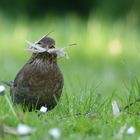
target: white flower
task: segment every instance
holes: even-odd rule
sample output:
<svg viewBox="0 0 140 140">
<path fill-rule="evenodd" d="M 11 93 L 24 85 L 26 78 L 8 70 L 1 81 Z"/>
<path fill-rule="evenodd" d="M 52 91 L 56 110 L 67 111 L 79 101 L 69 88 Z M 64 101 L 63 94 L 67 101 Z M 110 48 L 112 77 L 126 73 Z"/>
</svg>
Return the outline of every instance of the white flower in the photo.
<svg viewBox="0 0 140 140">
<path fill-rule="evenodd" d="M 132 126 L 127 129 L 127 134 L 131 135 L 135 133 L 136 129 Z"/>
<path fill-rule="evenodd" d="M 18 134 L 21 135 L 26 135 L 31 134 L 34 130 L 28 126 L 23 124 L 18 124 L 17 131 Z"/>
<path fill-rule="evenodd" d="M 112 106 L 113 114 L 115 117 L 119 117 L 120 115 L 120 110 L 118 105 L 116 101 L 114 101 L 116 100 L 112 101 Z"/>
<path fill-rule="evenodd" d="M 2 85 L 0 85 L 0 94 L 3 95 L 4 95 L 5 89 L 6 88 Z"/>
<path fill-rule="evenodd" d="M 44 112 L 43 113 L 47 112 L 47 107 L 43 106 L 40 108 L 40 112 Z"/>
<path fill-rule="evenodd" d="M 55 138 L 60 138 L 60 134 L 61 136 L 60 131 L 58 128 L 53 128 L 49 130 L 50 137 L 51 136 Z"/>
</svg>

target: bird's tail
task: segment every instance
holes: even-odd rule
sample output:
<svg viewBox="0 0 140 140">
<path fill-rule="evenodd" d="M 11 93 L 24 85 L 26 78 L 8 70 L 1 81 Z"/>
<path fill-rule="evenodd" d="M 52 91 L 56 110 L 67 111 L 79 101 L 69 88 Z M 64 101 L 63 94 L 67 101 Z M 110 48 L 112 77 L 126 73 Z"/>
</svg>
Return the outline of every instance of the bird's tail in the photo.
<svg viewBox="0 0 140 140">
<path fill-rule="evenodd" d="M 13 81 L 1 81 L 2 83 L 10 87 L 13 87 L 14 83 Z"/>
</svg>

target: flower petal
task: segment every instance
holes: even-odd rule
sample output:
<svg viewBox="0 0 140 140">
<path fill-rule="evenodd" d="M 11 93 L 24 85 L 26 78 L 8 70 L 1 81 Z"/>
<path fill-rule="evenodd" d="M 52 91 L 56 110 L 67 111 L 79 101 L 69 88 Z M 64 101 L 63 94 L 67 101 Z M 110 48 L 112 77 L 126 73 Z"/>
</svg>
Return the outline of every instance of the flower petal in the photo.
<svg viewBox="0 0 140 140">
<path fill-rule="evenodd" d="M 5 87 L 2 85 L 0 85 L 0 95 L 4 95 L 5 91 Z"/>
<path fill-rule="evenodd" d="M 127 129 L 127 134 L 131 135 L 135 133 L 136 129 L 132 126 Z"/>
<path fill-rule="evenodd" d="M 112 101 L 112 106 L 113 114 L 115 117 L 119 117 L 120 115 L 120 110 L 118 105 L 116 101 L 114 101 L 116 100 Z"/>
<path fill-rule="evenodd" d="M 40 112 L 44 112 L 43 113 L 47 112 L 47 107 L 43 106 L 40 108 Z"/>
<path fill-rule="evenodd" d="M 60 135 L 60 130 L 57 128 L 53 128 L 49 130 L 50 137 L 51 136 L 54 138 L 60 138 L 61 134 Z"/>
</svg>

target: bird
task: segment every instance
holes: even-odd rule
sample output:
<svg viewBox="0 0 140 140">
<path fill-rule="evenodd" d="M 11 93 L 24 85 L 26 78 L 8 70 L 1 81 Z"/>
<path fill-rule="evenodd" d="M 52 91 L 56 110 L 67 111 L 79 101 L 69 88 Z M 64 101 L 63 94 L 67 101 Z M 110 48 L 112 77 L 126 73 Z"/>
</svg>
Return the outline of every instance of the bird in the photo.
<svg viewBox="0 0 140 140">
<path fill-rule="evenodd" d="M 38 110 L 43 106 L 47 107 L 48 111 L 54 108 L 59 100 L 63 90 L 64 80 L 63 75 L 58 65 L 57 60 L 57 53 L 53 52 L 54 53 L 48 53 L 48 51 L 38 51 L 37 48 L 41 48 L 46 50 L 50 49 L 54 49 L 56 48 L 54 39 L 45 35 L 47 36 L 44 36 L 34 44 L 36 47 L 32 53 L 32 54 L 30 58 L 17 74 L 14 80 L 15 81 L 5 82 L 9 87 L 10 85 L 10 93 L 12 100 L 14 104 L 20 104 L 23 108 L 28 110 L 30 111 L 34 110 Z M 30 47 L 31 51 L 34 48 Z"/>
</svg>

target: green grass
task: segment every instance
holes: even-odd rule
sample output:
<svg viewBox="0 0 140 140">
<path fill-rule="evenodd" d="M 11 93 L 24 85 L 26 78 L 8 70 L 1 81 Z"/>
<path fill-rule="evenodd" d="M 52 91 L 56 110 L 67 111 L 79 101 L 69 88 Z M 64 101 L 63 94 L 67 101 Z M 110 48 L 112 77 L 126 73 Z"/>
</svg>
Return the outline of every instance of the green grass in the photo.
<svg viewBox="0 0 140 140">
<path fill-rule="evenodd" d="M 30 56 L 30 53 L 25 52 L 26 45 L 24 41 L 26 39 L 32 41 L 36 40 L 43 35 L 53 30 L 56 31 L 50 35 L 56 40 L 57 46 L 64 46 L 71 43 L 77 43 L 77 46 L 67 50 L 70 56 L 69 60 L 60 59 L 58 62 L 64 75 L 64 87 L 62 96 L 56 108 L 44 114 L 39 117 L 37 112 L 25 112 L 22 120 L 19 119 L 19 115 L 22 110 L 20 107 L 12 107 L 16 113 L 16 117 L 12 112 L 7 101 L 3 96 L 0 96 L 0 116 L 8 116 L 3 120 L 0 118 L 1 125 L 7 125 L 15 128 L 20 122 L 36 128 L 36 132 L 29 136 L 27 139 L 36 140 L 47 140 L 52 139 L 48 133 L 50 129 L 56 127 L 60 129 L 61 133 L 61 140 L 72 140 L 76 139 L 78 140 L 119 139 L 115 137 L 120 130 L 125 124 L 127 128 L 133 125 L 136 129 L 135 135 L 130 136 L 124 131 L 121 139 L 132 140 L 138 139 L 140 132 L 140 123 L 138 114 L 140 105 L 139 103 L 134 104 L 131 108 L 122 111 L 120 117 L 116 118 L 113 115 L 111 105 L 112 101 L 116 100 L 122 109 L 128 104 L 135 101 L 135 99 L 139 98 L 140 91 L 139 74 L 140 76 L 139 65 L 139 39 L 140 33 L 138 32 L 139 28 L 136 21 L 132 21 L 128 18 L 118 20 L 114 22 L 103 19 L 97 16 L 92 16 L 86 21 L 84 21 L 78 17 L 73 15 L 68 15 L 65 17 L 59 17 L 51 16 L 35 21 L 24 18 L 20 18 L 15 21 L 10 20 L 1 16 L 0 29 L 1 30 L 0 35 L 0 80 L 9 80 L 13 79 L 19 70 Z M 4 137 L 0 137 L 0 139 L 9 140 L 23 139 L 21 137 L 5 134 Z M 9 98 L 9 91 L 7 87 L 6 94 Z"/>
</svg>

